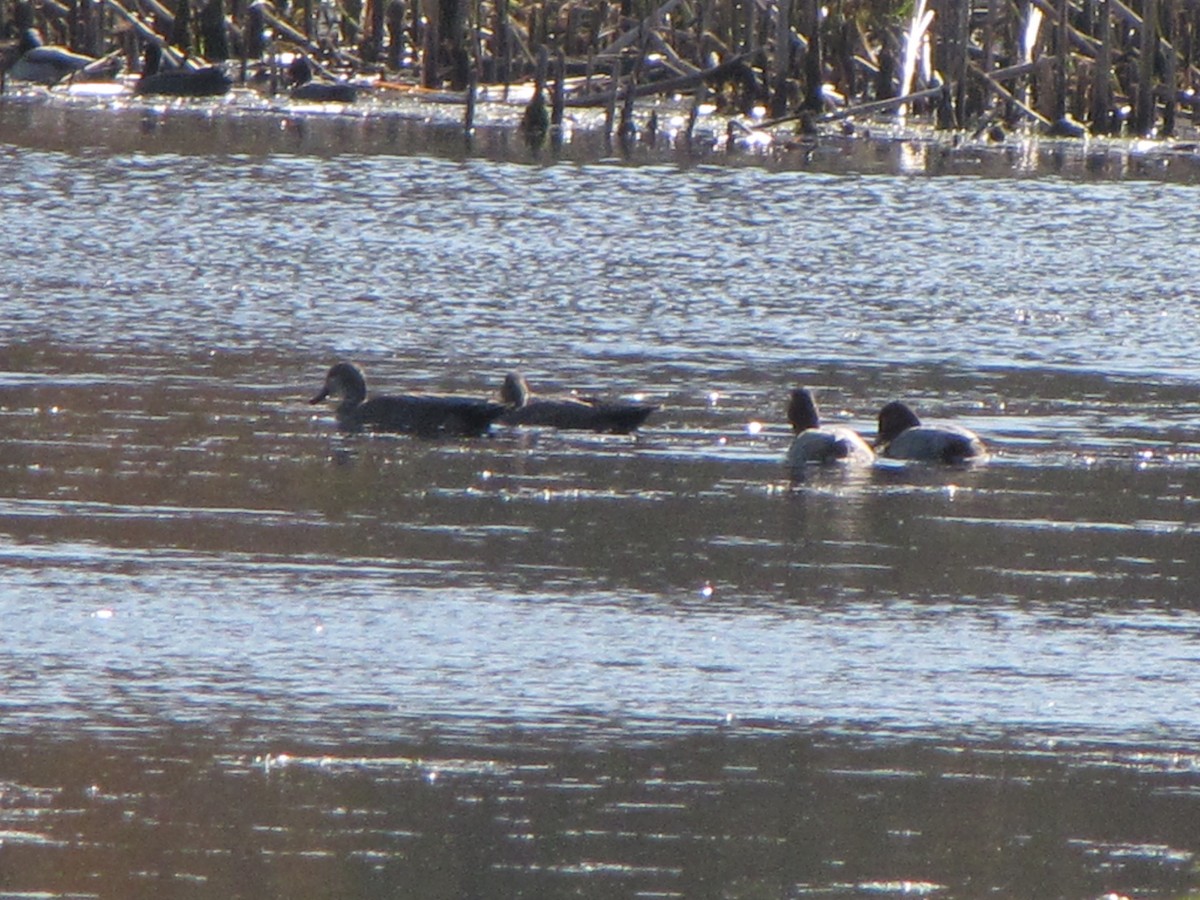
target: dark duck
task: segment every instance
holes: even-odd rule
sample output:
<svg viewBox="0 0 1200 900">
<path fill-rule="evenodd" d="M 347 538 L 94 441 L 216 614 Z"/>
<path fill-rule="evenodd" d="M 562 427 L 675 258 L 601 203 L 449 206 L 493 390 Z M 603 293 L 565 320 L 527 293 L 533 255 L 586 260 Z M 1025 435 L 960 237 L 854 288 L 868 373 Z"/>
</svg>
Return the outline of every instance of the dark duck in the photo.
<svg viewBox="0 0 1200 900">
<path fill-rule="evenodd" d="M 499 420 L 501 424 L 517 426 L 537 426 L 624 434 L 637 430 L 658 407 L 653 405 L 623 401 L 607 401 L 570 395 L 539 396 L 533 393 L 521 373 L 513 372 L 506 375 L 499 399 L 509 407 Z"/>
<path fill-rule="evenodd" d="M 167 64 L 159 47 L 152 43 L 147 45 L 144 56 L 143 73 L 134 88 L 135 94 L 186 97 L 202 97 L 219 96 L 228 92 L 232 86 L 232 80 L 221 67 L 212 65 L 196 66 L 187 64 L 176 67 Z"/>
<path fill-rule="evenodd" d="M 349 432 L 370 431 L 407 433 L 425 436 L 477 436 L 486 433 L 492 424 L 506 409 L 503 405 L 484 399 L 461 395 L 424 393 L 378 396 L 368 399 L 365 377 L 357 365 L 340 361 L 327 371 L 323 388 L 309 403 L 316 404 L 328 399 L 340 400 L 335 413 L 339 427 Z"/>
</svg>

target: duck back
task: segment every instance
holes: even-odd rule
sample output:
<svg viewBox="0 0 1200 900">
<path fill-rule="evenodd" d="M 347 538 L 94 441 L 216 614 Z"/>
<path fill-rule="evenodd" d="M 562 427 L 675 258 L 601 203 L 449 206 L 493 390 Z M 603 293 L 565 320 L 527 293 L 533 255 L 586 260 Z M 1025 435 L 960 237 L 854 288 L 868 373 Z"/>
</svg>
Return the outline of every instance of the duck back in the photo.
<svg viewBox="0 0 1200 900">
<path fill-rule="evenodd" d="M 503 405 L 482 399 L 447 395 L 420 395 L 377 396 L 338 415 L 343 426 L 355 430 L 362 429 L 410 433 L 427 436 L 445 435 L 460 436 L 478 436 L 487 432 L 491 425 L 506 409 Z"/>
<path fill-rule="evenodd" d="M 810 464 L 829 464 L 844 461 L 848 463 L 869 464 L 874 460 L 874 453 L 862 437 L 849 428 L 831 425 L 808 429 L 800 432 L 793 439 L 788 451 L 787 460 L 788 465 L 795 468 Z"/>
<path fill-rule="evenodd" d="M 986 454 L 985 448 L 977 435 L 967 429 L 953 425 L 919 425 L 905 430 L 887 444 L 883 453 L 885 457 L 896 459 L 921 460 L 954 464 L 981 458 Z"/>
<path fill-rule="evenodd" d="M 502 424 L 518 426 L 539 426 L 570 430 L 590 430 L 598 432 L 629 433 L 641 426 L 656 408 L 652 405 L 591 402 L 566 398 L 535 398 L 527 401 L 525 405 L 505 411 L 499 420 Z"/>
</svg>

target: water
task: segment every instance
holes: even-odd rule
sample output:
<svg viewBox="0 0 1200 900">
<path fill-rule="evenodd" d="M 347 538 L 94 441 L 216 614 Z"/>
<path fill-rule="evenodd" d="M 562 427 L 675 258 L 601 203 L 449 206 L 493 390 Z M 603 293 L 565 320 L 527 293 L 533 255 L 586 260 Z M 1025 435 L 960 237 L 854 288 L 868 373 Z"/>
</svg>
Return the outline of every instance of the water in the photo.
<svg viewBox="0 0 1200 900">
<path fill-rule="evenodd" d="M 9 132 L 0 150 L 0 657 L 0 897 L 901 896 L 1184 896 L 1195 889 L 1200 720 L 1196 550 L 1200 513 L 1194 242 L 1200 223 L 1192 186 L 1164 182 L 840 174 L 739 165 L 532 164 L 392 153 L 128 152 L 105 137 L 67 149 Z M 329 411 L 305 403 L 334 359 L 356 358 L 379 390 L 436 389 L 488 394 L 517 366 L 539 387 L 639 397 L 663 406 L 637 438 L 503 429 L 469 442 L 337 436 Z M 790 482 L 782 467 L 787 390 L 812 385 L 827 417 L 871 432 L 876 409 L 894 396 L 979 430 L 995 452 L 986 466 L 946 469 L 892 466 Z"/>
</svg>

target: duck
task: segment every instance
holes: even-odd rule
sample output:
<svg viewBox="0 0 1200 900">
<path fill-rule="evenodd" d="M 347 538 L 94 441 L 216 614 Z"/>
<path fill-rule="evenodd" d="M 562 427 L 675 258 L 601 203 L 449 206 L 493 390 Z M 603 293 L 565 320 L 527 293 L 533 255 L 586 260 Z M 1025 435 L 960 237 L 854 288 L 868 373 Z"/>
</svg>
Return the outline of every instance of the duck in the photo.
<svg viewBox="0 0 1200 900">
<path fill-rule="evenodd" d="M 485 399 L 462 395 L 417 393 L 367 398 L 366 380 L 361 367 L 349 362 L 337 362 L 326 373 L 322 390 L 310 400 L 310 404 L 317 404 L 329 398 L 340 400 L 335 412 L 339 427 L 348 432 L 370 431 L 407 433 L 425 436 L 479 436 L 487 433 L 491 425 L 507 409 L 504 405 Z"/>
<path fill-rule="evenodd" d="M 878 431 L 875 447 L 878 454 L 886 458 L 950 463 L 954 464 L 981 459 L 986 456 L 986 447 L 978 435 L 966 428 L 952 424 L 924 425 L 910 407 L 900 401 L 891 401 L 881 409 L 878 419 Z"/>
<path fill-rule="evenodd" d="M 220 66 L 212 65 L 194 67 L 167 67 L 163 61 L 161 48 L 152 43 L 146 47 L 142 74 L 133 89 L 136 95 L 157 95 L 191 97 L 221 96 L 232 88 L 232 80 Z"/>
<path fill-rule="evenodd" d="M 297 56 L 288 68 L 288 76 L 293 85 L 288 95 L 293 99 L 308 102 L 326 102 L 353 103 L 357 99 L 358 86 L 345 82 L 314 81 L 312 64 L 303 56 Z"/>
<path fill-rule="evenodd" d="M 62 46 L 45 45 L 37 28 L 28 28 L 22 31 L 16 50 L 17 56 L 6 73 L 10 79 L 48 85 L 52 85 L 72 75 L 93 76 L 110 76 L 115 73 L 117 63 L 109 57 L 97 58 L 74 52 Z"/>
<path fill-rule="evenodd" d="M 826 464 L 839 463 L 870 465 L 875 460 L 875 453 L 863 438 L 852 429 L 838 425 L 821 425 L 817 404 L 811 392 L 805 388 L 792 389 L 788 410 L 788 419 L 795 435 L 788 450 L 786 461 L 790 468 L 799 469 L 808 464 Z"/>
<path fill-rule="evenodd" d="M 500 399 L 507 409 L 498 419 L 501 424 L 512 426 L 542 426 L 568 430 L 588 430 L 607 433 L 628 434 L 639 428 L 658 407 L 654 405 L 622 401 L 607 401 L 570 395 L 538 396 L 532 393 L 524 376 L 517 371 L 506 374 L 500 393 Z"/>
</svg>

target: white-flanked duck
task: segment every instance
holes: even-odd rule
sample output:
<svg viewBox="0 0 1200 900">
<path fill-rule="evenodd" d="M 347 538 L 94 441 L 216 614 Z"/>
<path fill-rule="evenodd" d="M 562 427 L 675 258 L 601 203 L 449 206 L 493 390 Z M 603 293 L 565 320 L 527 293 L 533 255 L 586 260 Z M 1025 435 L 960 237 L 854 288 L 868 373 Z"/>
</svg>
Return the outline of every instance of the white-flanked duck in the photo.
<svg viewBox="0 0 1200 900">
<path fill-rule="evenodd" d="M 855 464 L 869 465 L 874 461 L 875 455 L 871 448 L 859 434 L 850 428 L 839 425 L 822 425 L 814 397 L 807 388 L 792 389 L 788 410 L 788 419 L 793 429 L 794 437 L 787 453 L 787 465 L 793 469 L 800 469 L 809 464 L 828 464 L 840 462 Z"/>
<path fill-rule="evenodd" d="M 45 45 L 37 29 L 27 28 L 22 31 L 17 50 L 19 54 L 6 73 L 8 78 L 51 86 L 72 75 L 84 77 L 111 77 L 120 64 L 113 58 L 107 57 L 96 58 L 75 52 L 60 46 Z"/>
<path fill-rule="evenodd" d="M 500 394 L 501 401 L 508 408 L 499 419 L 500 424 L 516 426 L 540 426 L 566 429 L 626 434 L 638 429 L 658 407 L 654 405 L 624 401 L 608 401 L 571 395 L 538 396 L 532 393 L 524 377 L 519 372 L 510 372 L 505 378 Z"/>
<path fill-rule="evenodd" d="M 336 413 L 339 426 L 344 430 L 355 432 L 364 430 L 408 433 L 426 436 L 478 436 L 487 432 L 492 422 L 506 410 L 505 406 L 489 400 L 462 395 L 417 393 L 367 398 L 366 380 L 361 369 L 352 363 L 338 362 L 328 370 L 322 390 L 309 403 L 316 404 L 328 398 L 340 400 Z"/>
<path fill-rule="evenodd" d="M 901 401 L 892 401 L 881 409 L 878 419 L 878 433 L 875 446 L 879 456 L 896 459 L 951 463 L 959 463 L 985 458 L 986 449 L 981 439 L 971 430 L 952 424 L 923 424 L 913 411 Z"/>
</svg>

